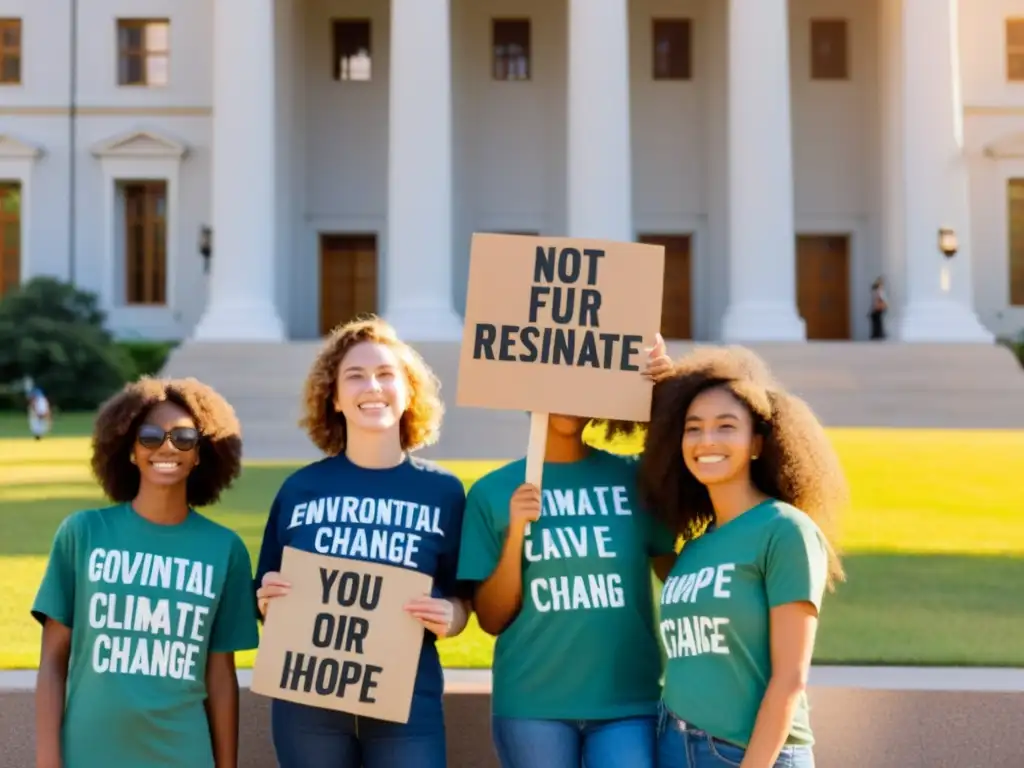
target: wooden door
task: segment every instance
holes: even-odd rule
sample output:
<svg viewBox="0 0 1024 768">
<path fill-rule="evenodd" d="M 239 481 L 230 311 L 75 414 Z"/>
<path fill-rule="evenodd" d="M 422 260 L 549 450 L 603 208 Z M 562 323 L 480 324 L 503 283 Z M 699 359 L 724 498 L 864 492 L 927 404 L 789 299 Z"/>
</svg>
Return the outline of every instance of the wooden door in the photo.
<svg viewBox="0 0 1024 768">
<path fill-rule="evenodd" d="M 324 336 L 337 326 L 347 322 L 362 314 L 377 312 L 377 239 L 376 234 L 320 234 L 320 331 Z"/>
<path fill-rule="evenodd" d="M 0 182 L 0 297 L 20 286 L 21 278 L 21 188 L 19 182 Z"/>
<path fill-rule="evenodd" d="M 124 183 L 121 188 L 124 202 L 125 284 L 125 302 L 130 305 L 166 305 L 167 296 L 167 181 L 133 181 Z"/>
<path fill-rule="evenodd" d="M 850 334 L 849 235 L 798 235 L 796 251 L 797 266 L 797 299 L 798 309 L 806 324 L 807 338 L 811 340 L 849 340 Z"/>
<path fill-rule="evenodd" d="M 691 235 L 669 235 L 648 234 L 640 236 L 639 242 L 665 246 L 665 264 L 661 328 L 662 336 L 666 339 L 680 339 L 687 340 L 692 338 Z"/>
</svg>

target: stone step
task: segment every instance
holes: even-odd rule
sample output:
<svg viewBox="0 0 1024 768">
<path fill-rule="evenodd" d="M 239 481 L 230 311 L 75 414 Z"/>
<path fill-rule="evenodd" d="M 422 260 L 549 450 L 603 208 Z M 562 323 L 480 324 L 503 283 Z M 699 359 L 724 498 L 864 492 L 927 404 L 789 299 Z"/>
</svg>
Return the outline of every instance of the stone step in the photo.
<svg viewBox="0 0 1024 768">
<path fill-rule="evenodd" d="M 1001 346 L 977 344 L 817 343 L 798 344 L 759 344 L 750 346 L 763 357 L 777 378 L 790 390 L 806 399 L 824 423 L 830 426 L 952 428 L 1024 428 L 1024 373 L 1011 353 Z M 167 376 L 195 376 L 215 387 L 232 402 L 243 425 L 248 458 L 309 460 L 319 455 L 297 424 L 301 411 L 302 384 L 321 345 L 317 342 L 215 344 L 187 342 L 175 350 L 164 370 Z M 460 408 L 455 405 L 459 354 L 458 343 L 428 343 L 415 345 L 441 381 L 446 414 L 440 441 L 421 454 L 433 458 L 478 459 L 511 459 L 524 454 L 529 422 L 524 413 Z M 677 359 L 696 346 L 686 342 L 669 342 L 669 353 Z"/>
</svg>

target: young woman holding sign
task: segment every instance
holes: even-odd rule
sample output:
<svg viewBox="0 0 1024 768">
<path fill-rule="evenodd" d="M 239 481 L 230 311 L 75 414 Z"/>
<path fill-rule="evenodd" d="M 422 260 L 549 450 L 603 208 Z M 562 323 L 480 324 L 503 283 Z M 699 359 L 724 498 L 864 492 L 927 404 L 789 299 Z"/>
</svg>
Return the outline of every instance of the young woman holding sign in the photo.
<svg viewBox="0 0 1024 768">
<path fill-rule="evenodd" d="M 47 568 L 31 613 L 44 626 L 36 695 L 37 768 L 131 768 L 160 765 L 230 768 L 237 765 L 238 691 L 233 652 L 258 646 L 257 622 L 252 597 L 250 557 L 239 535 L 195 512 L 194 507 L 212 505 L 239 474 L 241 455 L 240 427 L 231 407 L 210 388 L 192 380 L 142 380 L 126 387 L 101 408 L 94 427 L 92 469 L 114 506 L 79 512 L 64 519 L 56 532 Z"/>
<path fill-rule="evenodd" d="M 847 503 L 847 488 L 838 458 L 809 407 L 777 387 L 758 358 L 740 349 L 705 349 L 682 360 L 671 379 L 661 384 L 641 464 L 640 485 L 645 503 L 686 542 L 662 590 L 660 635 L 668 658 L 659 733 L 659 768 L 716 768 L 720 766 L 811 768 L 814 763 L 805 689 L 823 593 L 844 575 L 832 542 L 832 523 Z"/>
<path fill-rule="evenodd" d="M 636 460 L 589 447 L 582 438 L 589 419 L 553 414 L 549 416 L 542 491 L 524 482 L 525 459 L 518 460 L 478 480 L 469 491 L 458 578 L 476 583 L 474 603 L 482 629 L 498 637 L 493 668 L 493 738 L 503 768 L 649 768 L 654 765 L 656 716 L 661 668 L 654 625 L 651 565 L 655 558 L 661 578 L 674 560 L 674 537 L 640 509 L 635 489 Z M 659 336 L 643 375 L 656 380 L 670 373 L 672 366 Z M 605 422 L 607 436 L 630 433 L 636 425 Z"/>
<path fill-rule="evenodd" d="M 434 577 L 433 592 L 409 603 L 405 609 L 426 628 L 408 723 L 398 724 L 277 700 L 272 701 L 272 736 L 280 768 L 443 768 L 447 760 L 442 703 L 443 677 L 435 639 L 455 636 L 465 628 L 469 608 L 455 579 L 465 499 L 464 486 L 456 476 L 409 453 L 436 440 L 443 411 L 438 382 L 424 361 L 382 320 L 375 318 L 342 325 L 327 338 L 305 384 L 303 426 L 327 457 L 295 472 L 285 481 L 271 507 L 257 568 L 259 609 L 265 616 L 270 602 L 290 589 L 279 572 L 283 547 L 410 568 Z M 417 510 L 417 514 L 395 512 L 390 520 L 318 513 L 331 507 L 343 511 L 365 500 L 380 501 L 391 510 Z M 430 510 L 429 519 L 419 513 L 424 507 Z"/>
</svg>

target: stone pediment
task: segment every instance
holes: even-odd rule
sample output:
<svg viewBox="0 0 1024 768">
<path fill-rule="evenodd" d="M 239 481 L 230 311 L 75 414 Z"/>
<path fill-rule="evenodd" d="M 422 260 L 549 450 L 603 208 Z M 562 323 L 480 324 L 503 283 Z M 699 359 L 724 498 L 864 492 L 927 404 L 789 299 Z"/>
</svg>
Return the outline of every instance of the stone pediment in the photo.
<svg viewBox="0 0 1024 768">
<path fill-rule="evenodd" d="M 1017 132 L 1002 137 L 986 144 L 983 149 L 983 154 L 987 157 L 995 159 L 1024 158 L 1024 132 Z"/>
<path fill-rule="evenodd" d="M 40 147 L 25 142 L 9 134 L 0 134 L 0 159 L 35 159 L 42 155 L 42 151 Z"/>
<path fill-rule="evenodd" d="M 121 134 L 101 142 L 94 146 L 92 151 L 95 156 L 102 158 L 159 158 L 182 159 L 189 149 L 184 144 L 154 131 L 144 130 Z"/>
</svg>

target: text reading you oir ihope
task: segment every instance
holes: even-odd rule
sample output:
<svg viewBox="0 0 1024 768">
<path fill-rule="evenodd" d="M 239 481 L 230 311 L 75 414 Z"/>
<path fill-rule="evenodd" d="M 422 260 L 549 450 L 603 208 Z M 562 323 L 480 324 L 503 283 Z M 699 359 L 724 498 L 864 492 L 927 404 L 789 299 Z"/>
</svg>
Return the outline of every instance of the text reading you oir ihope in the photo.
<svg viewBox="0 0 1024 768">
<path fill-rule="evenodd" d="M 527 362 L 638 372 L 643 339 L 642 335 L 601 332 L 599 315 L 602 305 L 602 294 L 598 286 L 599 266 L 606 253 L 600 249 L 561 248 L 537 246 L 535 255 L 533 281 L 530 291 L 528 325 L 477 323 L 474 334 L 473 359 Z M 537 323 L 543 308 L 557 327 L 539 327 Z"/>
<path fill-rule="evenodd" d="M 360 656 L 364 654 L 371 623 L 368 618 L 345 613 L 334 613 L 325 608 L 333 603 L 342 608 L 351 608 L 357 605 L 362 612 L 371 613 L 379 607 L 383 582 L 383 577 L 347 571 L 331 570 L 321 567 L 319 571 L 321 584 L 321 603 L 325 610 L 318 612 L 313 622 L 311 641 L 315 648 Z M 354 694 L 359 702 L 366 704 L 377 703 L 372 691 L 379 685 L 378 676 L 385 670 L 382 666 L 355 659 L 342 660 L 286 650 L 279 685 L 282 690 L 314 692 L 322 696 L 333 695 L 341 699 Z"/>
</svg>

